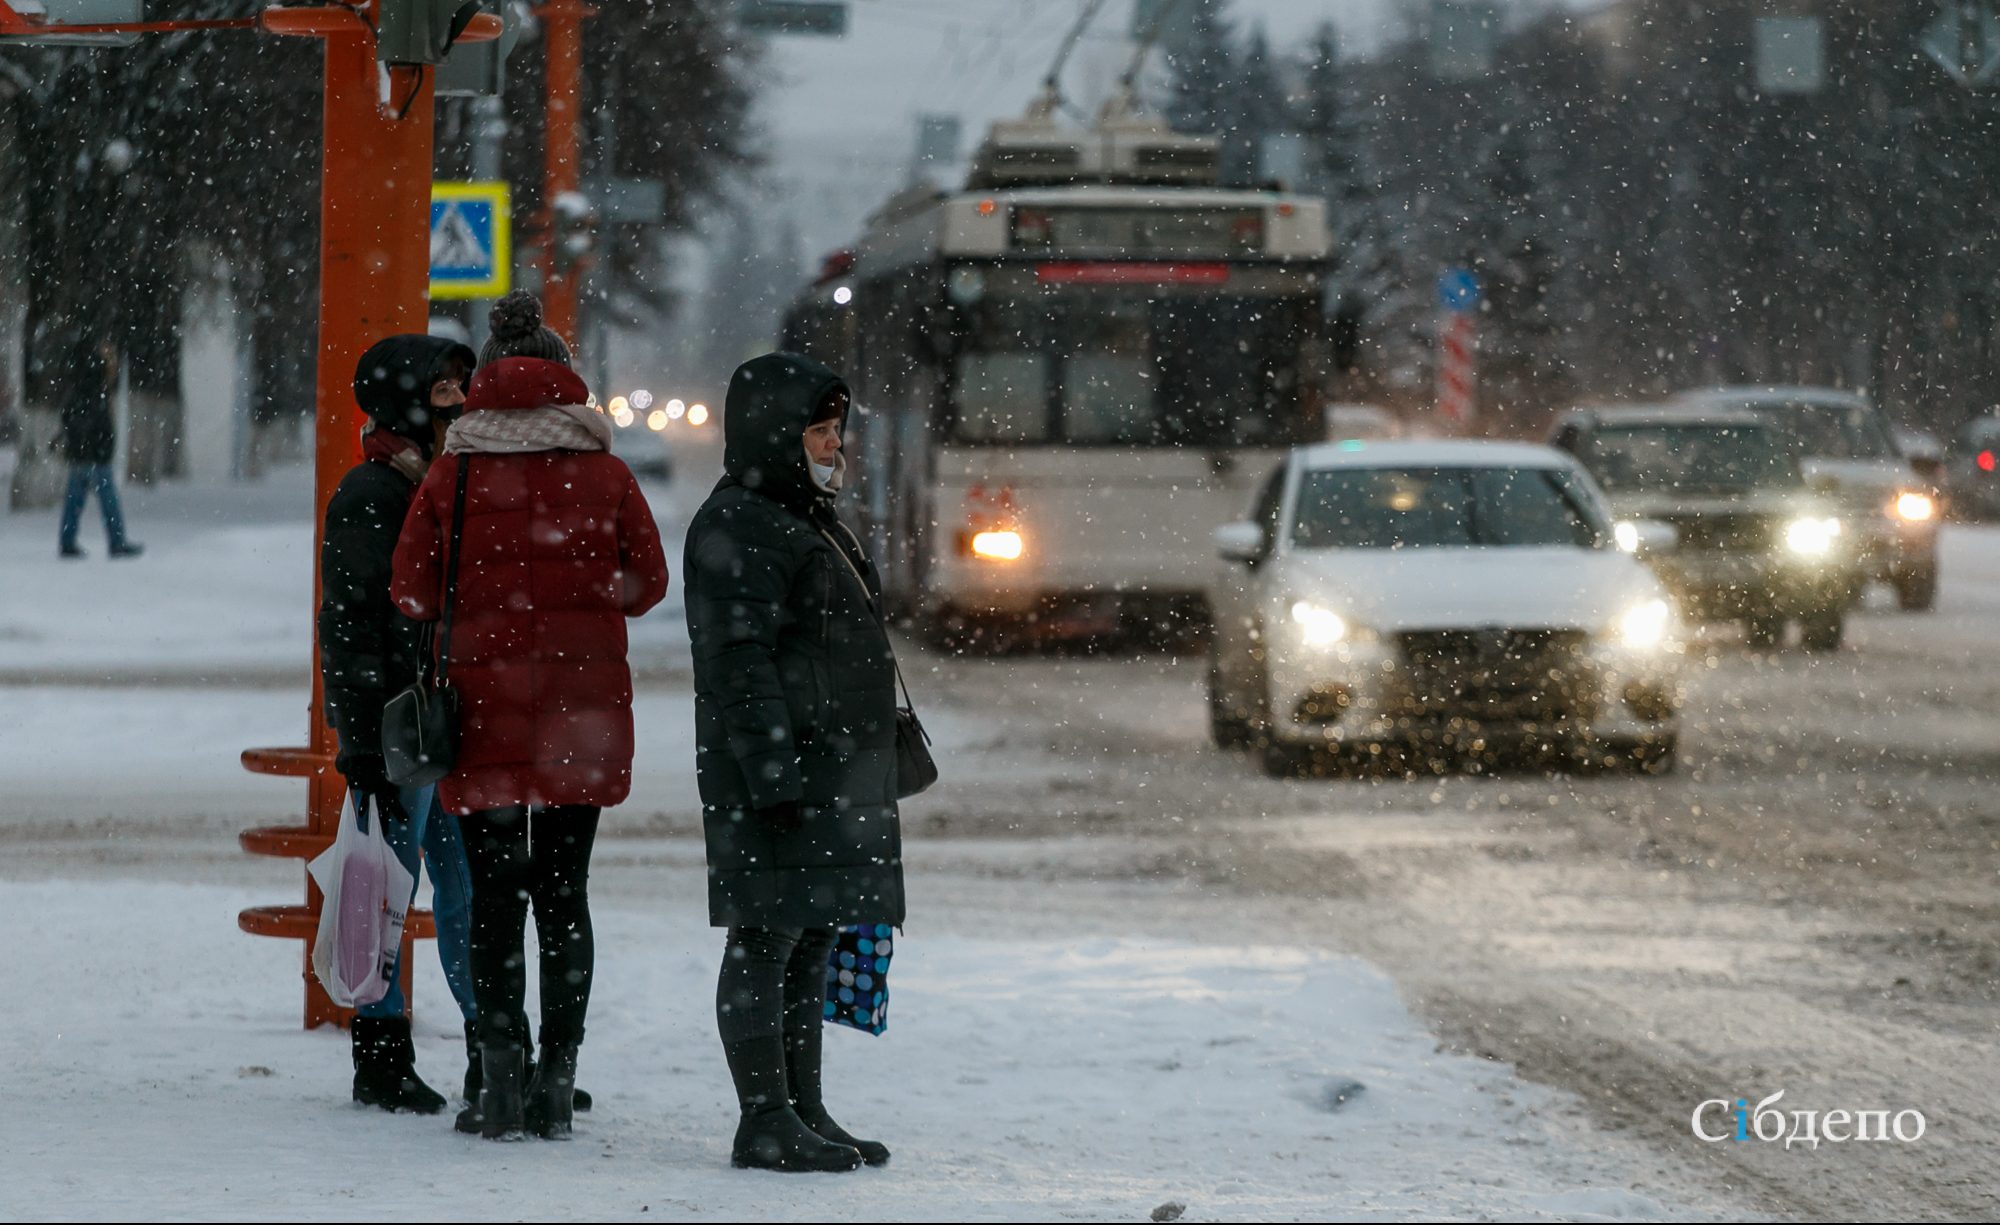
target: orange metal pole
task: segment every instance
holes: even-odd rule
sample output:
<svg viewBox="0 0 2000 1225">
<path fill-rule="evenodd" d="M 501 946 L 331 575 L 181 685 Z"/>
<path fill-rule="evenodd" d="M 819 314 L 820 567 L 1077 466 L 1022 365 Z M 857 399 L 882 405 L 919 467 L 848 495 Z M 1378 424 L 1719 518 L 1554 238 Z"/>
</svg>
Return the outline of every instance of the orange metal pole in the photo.
<svg viewBox="0 0 2000 1225">
<path fill-rule="evenodd" d="M 586 260 L 578 259 L 562 270 L 556 250 L 558 231 L 555 204 L 560 196 L 580 190 L 580 138 L 583 22 L 596 11 L 581 0 L 545 0 L 536 11 L 546 42 L 545 176 L 542 221 L 545 239 L 542 257 L 544 276 L 542 297 L 544 322 L 575 347 L 578 337 L 580 282 Z"/>
<path fill-rule="evenodd" d="M 371 343 L 389 334 L 426 331 L 428 311 L 429 229 L 434 113 L 431 71 L 397 67 L 385 87 L 368 25 L 351 19 L 306 31 L 325 38 L 324 134 L 315 450 L 314 610 L 320 600 L 319 546 L 325 510 L 339 481 L 360 459 L 361 414 L 353 399 L 352 376 L 359 357 Z M 331 842 L 345 802 L 345 783 L 332 767 L 338 742 L 326 724 L 315 634 L 307 748 L 247 750 L 243 762 L 253 771 L 306 777 L 309 785 L 308 824 L 303 828 L 252 830 L 241 836 L 243 846 L 254 853 L 310 857 Z M 311 939 L 321 900 L 308 877 L 306 905 L 245 910 L 238 921 L 247 932 Z M 311 973 L 307 957 L 304 1025 L 345 1024 L 349 1014 L 335 1007 Z M 408 935 L 429 934 L 428 923 L 413 922 Z M 403 958 L 406 988 L 410 958 Z"/>
</svg>

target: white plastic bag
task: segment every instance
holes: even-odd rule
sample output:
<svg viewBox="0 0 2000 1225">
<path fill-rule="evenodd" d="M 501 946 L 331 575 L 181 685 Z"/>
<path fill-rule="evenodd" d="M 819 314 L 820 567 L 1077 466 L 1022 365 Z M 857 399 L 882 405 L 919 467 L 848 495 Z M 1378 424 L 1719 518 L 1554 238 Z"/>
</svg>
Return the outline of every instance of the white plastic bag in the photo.
<svg viewBox="0 0 2000 1225">
<path fill-rule="evenodd" d="M 370 816 L 365 796 L 354 795 L 352 816 L 345 815 L 332 846 L 307 866 L 324 897 L 312 955 L 312 969 L 337 1007 L 356 1008 L 380 1001 L 390 989 L 415 881 L 383 836 L 383 819 L 379 811 Z"/>
</svg>

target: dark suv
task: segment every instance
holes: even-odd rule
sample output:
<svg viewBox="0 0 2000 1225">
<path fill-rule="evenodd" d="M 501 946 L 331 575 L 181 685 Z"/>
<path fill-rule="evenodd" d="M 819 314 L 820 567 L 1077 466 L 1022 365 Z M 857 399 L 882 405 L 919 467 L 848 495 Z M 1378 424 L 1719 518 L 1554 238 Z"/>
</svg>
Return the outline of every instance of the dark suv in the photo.
<svg viewBox="0 0 2000 1225">
<path fill-rule="evenodd" d="M 1869 577 L 1893 586 L 1902 610 L 1927 612 L 1934 606 L 1939 583 L 1937 552 L 1939 517 L 1934 472 L 1921 472 L 1901 450 L 1882 411 L 1859 394 L 1832 388 L 1799 386 L 1731 386 L 1687 392 L 1675 398 L 1676 404 L 1699 409 L 1748 410 L 1762 415 L 1779 428 L 1810 485 L 1836 501 Z"/>
<path fill-rule="evenodd" d="M 1600 484 L 1611 502 L 1620 546 L 1640 553 L 1674 594 L 1687 620 L 1741 620 L 1751 645 L 1767 649 L 1779 643 L 1790 620 L 1800 623 L 1802 644 L 1809 650 L 1837 650 L 1843 638 L 1845 617 L 1866 582 L 1865 561 L 1835 502 L 1809 488 L 1781 432 L 1757 412 L 1643 406 L 1574 409 L 1557 422 L 1551 442 L 1576 457 Z"/>
</svg>

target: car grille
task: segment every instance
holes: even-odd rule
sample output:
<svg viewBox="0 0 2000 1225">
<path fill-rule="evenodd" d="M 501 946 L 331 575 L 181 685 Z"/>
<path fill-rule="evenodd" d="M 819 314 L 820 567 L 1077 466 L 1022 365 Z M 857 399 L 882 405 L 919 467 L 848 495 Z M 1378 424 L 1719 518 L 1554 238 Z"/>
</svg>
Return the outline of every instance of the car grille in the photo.
<svg viewBox="0 0 2000 1225">
<path fill-rule="evenodd" d="M 1587 655 L 1588 636 L 1580 630 L 1494 629 L 1410 632 L 1398 636 L 1404 666 L 1393 705 L 1397 714 L 1485 722 L 1537 723 L 1593 717 L 1601 701 L 1601 686 Z"/>
<path fill-rule="evenodd" d="M 1674 517 L 1666 519 L 1678 530 L 1676 550 L 1682 552 L 1762 552 L 1772 547 L 1777 541 L 1777 524 L 1770 516 L 1750 514 L 1732 514 Z"/>
</svg>

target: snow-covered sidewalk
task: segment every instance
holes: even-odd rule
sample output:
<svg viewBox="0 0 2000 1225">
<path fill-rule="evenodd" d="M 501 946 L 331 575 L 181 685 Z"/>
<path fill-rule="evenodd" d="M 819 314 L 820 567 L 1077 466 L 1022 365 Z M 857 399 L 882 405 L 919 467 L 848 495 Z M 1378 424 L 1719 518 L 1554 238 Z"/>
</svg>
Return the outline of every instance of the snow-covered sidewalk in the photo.
<svg viewBox="0 0 2000 1225">
<path fill-rule="evenodd" d="M 232 917 L 267 890 L 130 882 L 0 882 L 0 926 L 13 933 L 10 981 L 35 993 L 0 1029 L 10 1106 L 0 1114 L 0 1217 L 110 1219 L 1143 1219 L 1162 1202 L 1185 1202 L 1188 1219 L 1630 1218 L 1685 1215 L 1632 1186 L 1631 1149 L 1608 1155 L 1559 1096 L 1521 1083 L 1498 1065 L 1442 1054 L 1382 977 L 1360 963 L 1292 947 L 1066 936 L 1061 919 L 1044 916 L 981 940 L 914 930 L 898 945 L 889 1035 L 830 1034 L 829 1094 L 850 1126 L 894 1145 L 892 1166 L 835 1178 L 750 1174 L 726 1166 L 732 1107 L 711 1017 L 716 938 L 698 911 L 700 872 L 687 865 L 657 868 L 664 906 L 635 905 L 629 886 L 598 910 L 599 971 L 581 1077 L 599 1101 L 571 1144 L 494 1145 L 453 1134 L 447 1118 L 391 1117 L 347 1103 L 345 1038 L 297 1030 L 299 946 L 239 935 Z M 421 949 L 418 982 L 420 1066 L 442 1089 L 462 1072 L 462 1045 L 433 956 Z M 1337 1087 L 1351 1079 L 1367 1087 L 1343 1103 Z"/>
</svg>

